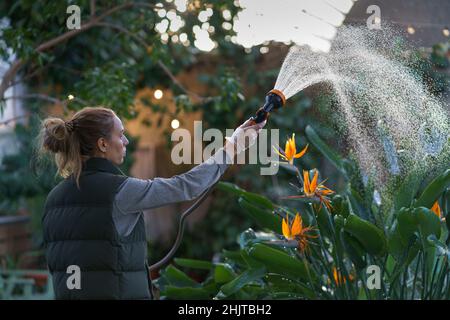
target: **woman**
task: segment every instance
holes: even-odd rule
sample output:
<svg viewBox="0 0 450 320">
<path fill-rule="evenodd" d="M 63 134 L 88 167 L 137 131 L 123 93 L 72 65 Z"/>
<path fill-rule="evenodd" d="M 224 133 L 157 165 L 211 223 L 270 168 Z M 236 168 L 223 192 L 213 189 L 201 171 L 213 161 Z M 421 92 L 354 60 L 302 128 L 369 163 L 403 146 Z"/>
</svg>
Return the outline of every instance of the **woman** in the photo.
<svg viewBox="0 0 450 320">
<path fill-rule="evenodd" d="M 235 155 L 244 150 L 254 143 L 259 132 L 266 122 L 254 126 L 249 120 L 240 126 L 227 141 L 224 147 L 205 162 L 195 167 L 188 172 L 168 179 L 158 178 L 146 180 L 124 176 L 117 166 L 123 163 L 128 143 L 122 122 L 111 109 L 99 107 L 88 107 L 76 113 L 71 120 L 66 122 L 58 118 L 48 118 L 43 122 L 41 134 L 41 151 L 54 153 L 58 172 L 64 179 L 48 195 L 42 220 L 48 267 L 52 277 L 56 299 L 151 299 L 147 260 L 147 245 L 142 210 L 154 208 L 172 203 L 194 199 L 220 178 Z M 251 137 L 246 145 L 242 145 L 243 137 L 249 133 Z"/>
</svg>

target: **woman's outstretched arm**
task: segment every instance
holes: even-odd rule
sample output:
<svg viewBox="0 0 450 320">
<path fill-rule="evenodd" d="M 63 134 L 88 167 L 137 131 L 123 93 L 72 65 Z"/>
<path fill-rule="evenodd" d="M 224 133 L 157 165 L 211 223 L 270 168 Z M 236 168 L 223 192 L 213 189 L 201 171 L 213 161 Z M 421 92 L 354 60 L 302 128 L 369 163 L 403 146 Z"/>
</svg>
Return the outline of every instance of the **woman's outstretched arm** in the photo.
<svg viewBox="0 0 450 320">
<path fill-rule="evenodd" d="M 201 194 L 209 187 L 219 180 L 231 162 L 231 150 L 232 146 L 227 145 L 223 148 L 219 149 L 214 155 L 204 162 L 185 173 L 168 178 L 140 179 L 129 177 L 121 186 L 115 198 L 115 206 L 121 213 L 125 214 L 163 206 L 168 204 L 191 200 L 197 197 Z"/>
</svg>

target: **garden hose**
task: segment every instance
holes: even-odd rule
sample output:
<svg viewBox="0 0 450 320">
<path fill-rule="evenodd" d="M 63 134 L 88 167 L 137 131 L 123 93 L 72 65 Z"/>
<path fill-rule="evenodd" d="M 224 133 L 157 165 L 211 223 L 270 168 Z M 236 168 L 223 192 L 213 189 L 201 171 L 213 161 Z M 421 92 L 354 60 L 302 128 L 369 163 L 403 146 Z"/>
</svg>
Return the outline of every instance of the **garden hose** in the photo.
<svg viewBox="0 0 450 320">
<path fill-rule="evenodd" d="M 181 214 L 178 225 L 178 231 L 176 239 L 170 251 L 159 261 L 148 267 L 151 287 L 153 297 L 155 296 L 153 292 L 153 286 L 151 276 L 151 271 L 156 270 L 170 261 L 180 245 L 184 233 L 186 218 L 197 208 L 198 208 L 210 193 L 218 182 L 217 181 L 200 195 L 196 202 Z M 256 113 L 256 114 L 250 119 L 256 123 L 260 123 L 267 119 L 271 111 L 281 108 L 284 105 L 286 100 L 284 94 L 278 90 L 274 89 L 269 91 L 265 98 L 265 103 Z"/>
</svg>

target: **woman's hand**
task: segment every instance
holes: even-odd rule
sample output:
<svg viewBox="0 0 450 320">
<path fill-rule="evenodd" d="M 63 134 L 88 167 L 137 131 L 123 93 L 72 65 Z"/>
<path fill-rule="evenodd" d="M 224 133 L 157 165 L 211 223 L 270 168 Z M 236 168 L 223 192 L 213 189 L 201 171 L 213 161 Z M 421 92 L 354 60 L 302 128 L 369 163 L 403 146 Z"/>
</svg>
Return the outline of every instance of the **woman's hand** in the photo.
<svg viewBox="0 0 450 320">
<path fill-rule="evenodd" d="M 230 156 L 233 160 L 235 154 L 238 154 L 244 151 L 255 143 L 257 139 L 257 137 L 261 130 L 266 124 L 267 120 L 266 120 L 258 124 L 256 124 L 251 118 L 246 121 L 234 131 L 231 137 L 225 137 L 226 141 L 227 141 L 224 148 L 225 150 Z"/>
</svg>

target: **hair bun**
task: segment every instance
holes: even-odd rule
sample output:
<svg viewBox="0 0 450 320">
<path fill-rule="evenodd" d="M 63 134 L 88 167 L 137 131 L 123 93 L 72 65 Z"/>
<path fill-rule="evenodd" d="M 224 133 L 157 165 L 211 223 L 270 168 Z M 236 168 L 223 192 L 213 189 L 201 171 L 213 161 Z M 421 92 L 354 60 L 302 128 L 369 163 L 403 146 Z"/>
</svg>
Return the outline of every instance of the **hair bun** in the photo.
<svg viewBox="0 0 450 320">
<path fill-rule="evenodd" d="M 49 118 L 44 121 L 43 125 L 44 129 L 43 136 L 43 144 L 45 148 L 55 153 L 60 152 L 64 152 L 66 149 L 69 132 L 65 122 L 61 119 L 57 118 Z"/>
</svg>

